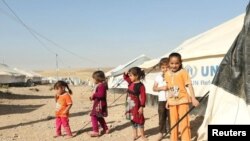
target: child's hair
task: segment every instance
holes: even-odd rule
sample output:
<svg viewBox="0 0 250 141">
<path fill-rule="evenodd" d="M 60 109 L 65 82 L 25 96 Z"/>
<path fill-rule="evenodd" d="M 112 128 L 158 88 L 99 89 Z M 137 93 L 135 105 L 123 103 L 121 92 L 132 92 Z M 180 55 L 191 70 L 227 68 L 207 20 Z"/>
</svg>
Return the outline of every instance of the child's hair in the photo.
<svg viewBox="0 0 250 141">
<path fill-rule="evenodd" d="M 167 67 L 169 63 L 169 59 L 166 57 L 164 58 L 162 58 L 159 63 L 159 65 L 160 67 L 164 65 L 167 65 Z"/>
<path fill-rule="evenodd" d="M 63 87 L 67 88 L 67 89 L 69 93 L 69 94 L 73 94 L 72 90 L 69 88 L 68 84 L 64 81 L 60 81 L 62 80 L 58 81 L 54 84 L 54 89 L 58 89 L 59 87 Z"/>
<path fill-rule="evenodd" d="M 171 53 L 169 56 L 169 60 L 173 57 L 175 57 L 179 59 L 180 63 L 181 64 L 179 69 L 182 69 L 183 68 L 182 61 L 181 54 L 174 52 L 175 53 Z"/>
<path fill-rule="evenodd" d="M 96 80 L 97 82 L 101 82 L 106 81 L 106 79 L 105 75 L 103 71 L 96 71 L 92 74 L 92 78 Z"/>
<path fill-rule="evenodd" d="M 104 83 L 106 87 L 106 89 L 108 89 L 108 85 L 106 80 L 105 73 L 104 72 L 99 70 L 100 71 L 97 71 L 93 72 L 92 77 L 94 79 L 98 82 L 100 83 Z"/>
<path fill-rule="evenodd" d="M 145 78 L 145 74 L 144 70 L 140 69 L 142 68 L 137 67 L 133 67 L 129 69 L 128 73 L 130 73 L 135 76 L 137 76 L 139 80 L 143 80 Z"/>
</svg>

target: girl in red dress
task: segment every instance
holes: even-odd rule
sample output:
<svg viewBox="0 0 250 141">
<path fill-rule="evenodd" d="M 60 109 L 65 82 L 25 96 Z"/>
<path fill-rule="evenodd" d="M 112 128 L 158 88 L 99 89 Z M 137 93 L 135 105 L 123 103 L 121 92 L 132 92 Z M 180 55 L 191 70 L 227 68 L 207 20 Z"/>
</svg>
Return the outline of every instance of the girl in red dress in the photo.
<svg viewBox="0 0 250 141">
<path fill-rule="evenodd" d="M 145 78 L 145 74 L 143 70 L 140 70 L 142 69 L 138 67 L 134 67 L 130 69 L 129 69 L 128 73 L 124 73 L 124 78 L 128 83 L 128 88 L 127 93 L 128 93 L 126 101 L 126 118 L 130 120 L 131 120 L 131 122 L 133 130 L 133 139 L 135 140 L 139 138 L 137 131 L 137 129 L 139 129 L 141 136 L 142 140 L 147 140 L 144 134 L 144 125 L 145 121 L 144 117 L 143 110 L 145 106 L 146 98 L 145 86 L 144 85 L 141 81 L 142 80 Z"/>
</svg>

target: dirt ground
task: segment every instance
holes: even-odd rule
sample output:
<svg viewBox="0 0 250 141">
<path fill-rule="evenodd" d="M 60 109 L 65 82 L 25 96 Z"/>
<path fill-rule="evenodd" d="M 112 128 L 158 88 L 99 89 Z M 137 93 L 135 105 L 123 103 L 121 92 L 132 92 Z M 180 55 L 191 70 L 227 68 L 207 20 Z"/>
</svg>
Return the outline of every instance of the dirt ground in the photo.
<svg viewBox="0 0 250 141">
<path fill-rule="evenodd" d="M 24 88 L 19 87 L 7 88 L 0 88 L 0 141 L 41 141 L 64 140 L 64 136 L 54 139 L 53 136 L 55 132 L 54 120 L 55 102 L 53 98 L 54 92 L 51 86 L 37 86 Z M 132 141 L 132 134 L 130 122 L 125 119 L 124 112 L 125 93 L 116 93 L 110 92 L 108 93 L 109 115 L 106 119 L 108 126 L 112 129 L 110 134 L 103 135 L 97 138 L 92 138 L 86 133 L 91 130 L 91 128 L 89 112 L 92 105 L 88 98 L 91 94 L 91 88 L 87 86 L 71 86 L 73 93 L 72 97 L 74 103 L 70 111 L 70 124 L 72 131 L 77 135 L 73 138 L 67 140 L 78 141 Z M 144 111 L 146 119 L 145 128 L 145 133 L 149 141 L 155 141 L 157 136 L 158 130 L 157 126 L 158 122 L 157 107 L 151 107 L 147 106 Z M 195 118 L 195 116 L 192 116 L 191 126 L 192 128 L 192 135 L 195 139 L 195 134 L 202 119 Z M 168 137 L 163 140 L 169 140 Z M 117 102 L 113 100 L 118 99 Z"/>
</svg>

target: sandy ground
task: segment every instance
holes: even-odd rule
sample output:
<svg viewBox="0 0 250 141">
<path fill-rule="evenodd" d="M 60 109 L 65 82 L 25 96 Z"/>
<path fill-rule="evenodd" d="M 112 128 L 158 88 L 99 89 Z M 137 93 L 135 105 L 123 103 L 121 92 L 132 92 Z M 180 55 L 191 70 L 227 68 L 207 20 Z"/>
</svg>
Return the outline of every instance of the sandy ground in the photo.
<svg viewBox="0 0 250 141">
<path fill-rule="evenodd" d="M 64 140 L 63 136 L 56 139 L 52 138 L 55 132 L 54 125 L 54 117 L 55 103 L 53 97 L 54 93 L 51 89 L 52 86 L 34 86 L 36 87 L 22 88 L 0 88 L 0 141 L 11 141 L 15 140 L 22 141 L 41 141 Z M 106 119 L 108 125 L 111 129 L 111 133 L 97 138 L 92 138 L 86 133 L 91 130 L 91 128 L 89 112 L 90 111 L 91 103 L 88 99 L 91 93 L 91 88 L 87 86 L 71 86 L 74 93 L 72 96 L 74 104 L 70 112 L 70 124 L 73 132 L 78 134 L 75 137 L 68 140 L 77 141 L 82 141 L 86 140 L 93 141 L 128 141 L 132 140 L 131 129 L 129 121 L 126 120 L 124 116 L 124 109 L 125 93 L 121 94 L 109 92 L 108 95 L 109 111 L 109 115 Z M 155 141 L 158 133 L 157 127 L 158 121 L 157 108 L 148 106 L 145 109 L 146 124 L 145 122 L 145 133 L 150 141 Z M 191 122 L 193 138 L 200 123 L 200 119 L 194 120 L 194 115 Z M 163 140 L 169 140 L 167 137 Z M 119 96 L 118 100 L 114 102 Z"/>
</svg>

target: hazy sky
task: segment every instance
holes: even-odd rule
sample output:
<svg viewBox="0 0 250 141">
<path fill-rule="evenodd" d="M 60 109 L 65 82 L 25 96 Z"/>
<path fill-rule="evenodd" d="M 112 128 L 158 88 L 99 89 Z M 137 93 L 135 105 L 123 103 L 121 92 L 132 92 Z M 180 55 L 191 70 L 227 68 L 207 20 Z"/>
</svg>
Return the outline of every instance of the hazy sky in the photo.
<svg viewBox="0 0 250 141">
<path fill-rule="evenodd" d="M 80 58 L 64 51 L 47 41 L 39 37 L 49 50 L 45 49 L 15 18 L 9 10 L 4 4 L 2 0 L 0 0 L 0 62 L 4 62 L 11 66 L 34 70 L 43 69 L 56 69 L 56 52 L 59 57 L 59 68 L 73 68 L 92 67 L 115 66 L 122 64 L 142 54 L 155 58 L 163 55 L 179 45 L 184 41 L 189 38 L 205 31 L 245 12 L 246 7 L 249 1 L 247 0 L 5 0 L 21 19 L 31 28 L 63 47 L 82 57 Z"/>
</svg>

